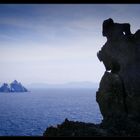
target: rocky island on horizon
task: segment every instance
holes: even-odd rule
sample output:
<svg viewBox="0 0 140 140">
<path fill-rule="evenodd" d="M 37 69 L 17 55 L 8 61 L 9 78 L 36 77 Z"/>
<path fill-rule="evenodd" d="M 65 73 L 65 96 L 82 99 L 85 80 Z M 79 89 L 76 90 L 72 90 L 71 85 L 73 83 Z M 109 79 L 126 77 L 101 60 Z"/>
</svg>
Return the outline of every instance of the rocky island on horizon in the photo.
<svg viewBox="0 0 140 140">
<path fill-rule="evenodd" d="M 4 82 L 0 88 L 0 92 L 28 92 L 28 91 L 21 83 L 16 80 L 13 81 L 13 82 L 9 84 L 5 83 Z"/>
</svg>

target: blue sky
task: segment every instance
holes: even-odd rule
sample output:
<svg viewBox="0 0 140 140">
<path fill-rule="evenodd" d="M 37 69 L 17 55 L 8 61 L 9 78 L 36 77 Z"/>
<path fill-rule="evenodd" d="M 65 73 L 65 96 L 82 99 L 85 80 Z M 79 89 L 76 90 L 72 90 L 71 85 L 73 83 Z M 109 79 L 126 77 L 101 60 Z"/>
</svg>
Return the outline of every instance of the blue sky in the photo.
<svg viewBox="0 0 140 140">
<path fill-rule="evenodd" d="M 37 82 L 40 83 L 49 83 L 54 84 L 59 83 L 84 81 L 99 82 L 105 70 L 103 64 L 99 62 L 96 55 L 106 41 L 106 38 L 102 36 L 102 22 L 106 19 L 111 17 L 116 22 L 121 22 L 119 23 L 128 22 L 131 24 L 131 30 L 134 34 L 136 30 L 140 28 L 140 20 L 139 16 L 140 10 L 140 4 L 4 4 L 0 4 L 0 82 L 10 82 L 16 79 L 24 83 L 28 84 Z"/>
</svg>

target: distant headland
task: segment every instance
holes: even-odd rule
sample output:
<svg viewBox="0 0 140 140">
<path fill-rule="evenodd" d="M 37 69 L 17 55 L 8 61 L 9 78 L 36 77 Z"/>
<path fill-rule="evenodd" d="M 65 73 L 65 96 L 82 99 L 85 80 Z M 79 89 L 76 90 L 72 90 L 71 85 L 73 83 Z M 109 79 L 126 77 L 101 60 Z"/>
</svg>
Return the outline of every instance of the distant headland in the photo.
<svg viewBox="0 0 140 140">
<path fill-rule="evenodd" d="M 28 92 L 28 91 L 21 83 L 16 80 L 13 81 L 13 82 L 9 84 L 5 83 L 4 82 L 0 88 L 0 92 Z"/>
</svg>

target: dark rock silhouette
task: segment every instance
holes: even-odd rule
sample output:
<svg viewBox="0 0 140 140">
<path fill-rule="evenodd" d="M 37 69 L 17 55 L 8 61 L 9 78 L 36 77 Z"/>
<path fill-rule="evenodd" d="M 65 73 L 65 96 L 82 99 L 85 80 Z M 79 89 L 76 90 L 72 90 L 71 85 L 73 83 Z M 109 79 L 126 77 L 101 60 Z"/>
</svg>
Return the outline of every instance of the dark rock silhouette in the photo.
<svg viewBox="0 0 140 140">
<path fill-rule="evenodd" d="M 99 124 L 87 123 L 75 121 L 70 121 L 66 119 L 62 124 L 58 124 L 56 127 L 52 126 L 48 127 L 44 133 L 43 132 L 43 136 L 48 137 L 84 137 L 97 137 L 101 136 L 104 137 L 113 136 L 111 137 L 118 136 L 140 136 L 139 131 L 140 133 L 140 124 L 133 121 L 125 120 L 118 118 L 118 120 L 116 119 L 110 126 L 110 123 L 103 123 Z"/>
<path fill-rule="evenodd" d="M 23 87 L 21 83 L 19 83 L 15 80 L 9 85 L 6 83 L 3 84 L 0 88 L 0 92 L 27 92 L 28 91 L 24 86 Z"/>
<path fill-rule="evenodd" d="M 130 25 L 129 23 L 120 23 L 122 24 L 118 23 L 114 23 L 114 21 L 110 18 L 106 20 L 103 22 L 103 29 L 102 33 L 104 37 L 105 35 L 109 41 L 109 39 L 114 39 L 116 40 L 119 36 L 119 38 L 124 37 L 124 35 L 127 37 L 131 36 Z"/>
<path fill-rule="evenodd" d="M 90 125 L 86 123 L 74 122 L 66 120 L 62 124 L 55 127 L 51 127 L 46 130 L 43 135 L 46 136 L 98 136 L 140 136 L 140 71 L 140 30 L 136 31 L 133 35 L 130 30 L 130 23 L 116 23 L 110 18 L 103 22 L 103 36 L 107 37 L 107 41 L 100 50 L 97 54 L 97 56 L 104 65 L 106 70 L 100 82 L 99 88 L 96 94 L 96 100 L 99 105 L 100 110 L 103 116 L 102 123 L 97 125 L 94 124 Z"/>
<path fill-rule="evenodd" d="M 64 119 L 66 120 L 60 125 L 57 125 L 57 127 L 50 126 L 52 127 L 47 128 L 43 135 L 44 136 L 50 137 L 53 136 L 63 136 L 67 137 L 82 136 L 87 136 L 85 137 L 92 136 L 104 136 L 108 135 L 106 134 L 107 132 L 103 129 L 98 126 L 100 125 L 96 125 L 91 123 L 78 122 L 77 120 L 77 122 L 69 121 L 68 119 Z"/>
<path fill-rule="evenodd" d="M 97 101 L 99 104 L 101 112 L 105 120 L 106 119 L 113 119 L 119 116 L 120 117 L 124 117 L 140 118 L 140 86 L 139 88 L 140 82 L 140 72 L 139 74 L 140 68 L 140 48 L 139 44 L 140 38 L 138 38 L 140 34 L 138 30 L 134 35 L 130 33 L 130 30 L 128 24 L 120 24 L 114 23 L 113 27 L 114 31 L 111 31 L 111 37 L 108 35 L 110 31 L 109 29 L 104 26 L 103 27 L 104 34 L 107 38 L 107 42 L 105 44 L 101 49 L 97 55 L 100 61 L 104 63 L 106 70 L 101 80 L 99 89 L 97 93 Z M 125 31 L 129 32 L 125 34 L 120 34 L 120 33 Z M 113 37 L 114 37 L 113 40 L 109 38 Z M 106 72 L 110 70 L 112 72 Z"/>
</svg>

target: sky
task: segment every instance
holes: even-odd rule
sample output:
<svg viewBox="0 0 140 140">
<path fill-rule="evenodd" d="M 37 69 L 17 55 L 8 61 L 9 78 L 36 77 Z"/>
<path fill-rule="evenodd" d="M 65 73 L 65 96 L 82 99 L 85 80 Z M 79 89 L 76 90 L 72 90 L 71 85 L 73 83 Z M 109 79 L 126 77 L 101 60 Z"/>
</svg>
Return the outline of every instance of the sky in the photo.
<svg viewBox="0 0 140 140">
<path fill-rule="evenodd" d="M 140 10 L 140 4 L 0 4 L 0 83 L 7 82 L 11 82 L 15 79 L 25 84 L 37 83 L 41 83 L 58 84 L 70 82 L 80 82 L 87 81 L 97 83 L 101 80 L 102 75 L 104 74 L 105 70 L 103 63 L 99 61 L 97 57 L 97 53 L 106 42 L 106 38 L 102 36 L 102 24 L 105 19 L 112 18 L 115 22 L 124 23 L 129 22 L 131 25 L 131 30 L 134 34 L 140 27 L 140 20 L 139 16 Z"/>
</svg>

